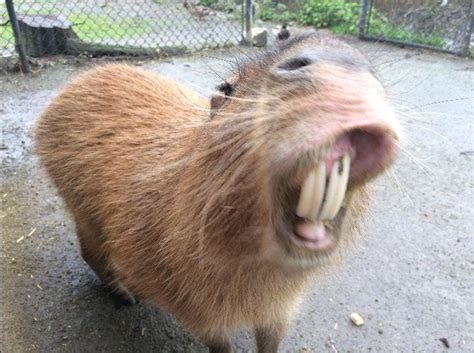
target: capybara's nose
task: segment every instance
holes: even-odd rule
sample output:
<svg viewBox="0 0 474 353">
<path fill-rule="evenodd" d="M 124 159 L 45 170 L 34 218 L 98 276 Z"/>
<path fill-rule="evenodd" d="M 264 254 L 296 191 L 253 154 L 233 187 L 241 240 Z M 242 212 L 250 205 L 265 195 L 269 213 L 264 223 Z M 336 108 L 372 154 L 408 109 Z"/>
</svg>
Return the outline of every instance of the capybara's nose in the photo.
<svg viewBox="0 0 474 353">
<path fill-rule="evenodd" d="M 298 216 L 314 222 L 335 219 L 343 203 L 348 185 L 349 186 L 366 182 L 371 178 L 388 167 L 394 159 L 397 147 L 394 134 L 380 126 L 361 126 L 341 133 L 329 147 L 324 157 L 307 175 L 302 183 L 298 205 L 296 212 Z M 307 234 L 308 229 L 300 229 L 300 235 Z"/>
<path fill-rule="evenodd" d="M 396 133 L 387 126 L 380 124 L 375 124 L 355 127 L 341 134 L 330 147 L 325 158 L 326 170 L 330 171 L 335 161 L 339 160 L 345 155 L 349 155 L 351 159 L 349 179 L 349 184 L 359 184 L 367 181 L 382 172 L 393 162 L 398 148 L 397 137 Z"/>
</svg>

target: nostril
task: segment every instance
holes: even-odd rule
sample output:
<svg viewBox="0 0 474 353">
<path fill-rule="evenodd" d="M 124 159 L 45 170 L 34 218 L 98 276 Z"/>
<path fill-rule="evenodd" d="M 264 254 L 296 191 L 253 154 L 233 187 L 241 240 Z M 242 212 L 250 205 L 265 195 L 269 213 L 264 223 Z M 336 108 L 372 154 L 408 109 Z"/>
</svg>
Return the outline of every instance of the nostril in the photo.
<svg viewBox="0 0 474 353">
<path fill-rule="evenodd" d="M 277 67 L 278 69 L 288 71 L 294 71 L 310 65 L 311 65 L 312 62 L 310 58 L 304 57 L 299 57 L 295 58 L 291 58 L 286 60 Z"/>
<path fill-rule="evenodd" d="M 357 183 L 372 177 L 378 174 L 388 167 L 394 159 L 397 149 L 396 140 L 393 134 L 380 128 L 369 128 L 365 129 L 355 129 L 348 132 L 350 143 L 355 152 L 355 157 L 352 162 L 350 179 L 351 178 L 353 182 Z"/>
<path fill-rule="evenodd" d="M 369 127 L 352 129 L 341 135 L 331 147 L 327 154 L 326 161 L 326 170 L 331 170 L 333 163 L 345 154 L 351 155 L 351 165 L 349 179 L 352 185 L 359 184 L 367 181 L 381 172 L 389 166 L 393 160 L 397 149 L 396 139 L 392 133 L 379 127 Z"/>
</svg>

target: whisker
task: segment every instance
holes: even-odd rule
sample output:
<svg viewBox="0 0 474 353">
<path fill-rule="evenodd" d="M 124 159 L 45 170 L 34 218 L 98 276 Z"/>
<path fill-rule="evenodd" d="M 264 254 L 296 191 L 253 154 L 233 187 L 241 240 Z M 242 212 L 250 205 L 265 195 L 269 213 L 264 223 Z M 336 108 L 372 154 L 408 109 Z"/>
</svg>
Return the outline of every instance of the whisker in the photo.
<svg viewBox="0 0 474 353">
<path fill-rule="evenodd" d="M 419 55 L 420 54 L 408 54 L 403 57 L 394 59 L 392 59 L 379 63 L 372 65 L 372 66 L 376 68 L 380 66 L 385 65 L 391 66 L 394 64 L 400 63 L 402 61 L 410 59 Z"/>
<path fill-rule="evenodd" d="M 399 144 L 397 144 L 398 148 L 404 153 L 417 165 L 423 169 L 433 174 L 435 174 L 434 171 L 425 164 L 422 162 L 417 158 L 410 152 L 402 146 Z"/>
<path fill-rule="evenodd" d="M 388 175 L 394 180 L 396 184 L 398 189 L 400 190 L 401 194 L 407 198 L 414 207 L 415 205 L 415 204 L 413 200 L 409 195 L 404 189 L 401 184 L 394 171 L 393 167 L 391 167 L 387 169 L 387 171 Z"/>
<path fill-rule="evenodd" d="M 463 97 L 459 98 L 455 98 L 444 100 L 437 101 L 421 105 L 413 107 L 411 108 L 413 109 L 417 109 L 433 105 L 443 104 L 445 103 L 449 103 L 457 101 L 462 101 L 467 100 L 474 99 L 474 97 Z"/>
<path fill-rule="evenodd" d="M 409 124 L 411 125 L 429 132 L 442 138 L 446 141 L 448 141 L 451 145 L 452 143 L 452 141 L 447 137 L 441 134 L 434 130 L 430 129 L 418 124 L 408 121 L 399 121 L 403 123 Z"/>
</svg>

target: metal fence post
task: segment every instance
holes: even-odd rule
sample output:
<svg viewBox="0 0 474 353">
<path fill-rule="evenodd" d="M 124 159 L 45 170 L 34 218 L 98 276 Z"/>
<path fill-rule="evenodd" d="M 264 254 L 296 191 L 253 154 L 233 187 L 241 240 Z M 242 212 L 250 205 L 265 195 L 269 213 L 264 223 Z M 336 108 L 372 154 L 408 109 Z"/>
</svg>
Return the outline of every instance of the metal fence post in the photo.
<svg viewBox="0 0 474 353">
<path fill-rule="evenodd" d="M 471 36 L 473 29 L 474 16 L 473 9 L 473 1 L 471 0 L 470 4 L 469 5 L 469 10 L 467 18 L 466 31 L 464 39 L 463 37 L 463 42 L 462 53 L 465 57 L 469 55 L 470 44 L 471 40 Z"/>
<path fill-rule="evenodd" d="M 359 17 L 357 27 L 358 25 L 358 36 L 359 38 L 363 38 L 366 33 L 367 24 L 368 16 L 369 4 L 369 0 L 360 0 Z"/>
<path fill-rule="evenodd" d="M 6 5 L 10 23 L 11 25 L 15 40 L 15 48 L 18 54 L 20 59 L 20 63 L 22 71 L 26 73 L 30 73 L 31 71 L 29 65 L 28 59 L 25 52 L 25 47 L 23 42 L 23 38 L 21 36 L 13 4 L 13 0 L 6 0 Z"/>
<path fill-rule="evenodd" d="M 253 1 L 251 0 L 245 0 L 245 41 L 247 45 L 252 45 L 252 31 L 253 11 Z"/>
</svg>

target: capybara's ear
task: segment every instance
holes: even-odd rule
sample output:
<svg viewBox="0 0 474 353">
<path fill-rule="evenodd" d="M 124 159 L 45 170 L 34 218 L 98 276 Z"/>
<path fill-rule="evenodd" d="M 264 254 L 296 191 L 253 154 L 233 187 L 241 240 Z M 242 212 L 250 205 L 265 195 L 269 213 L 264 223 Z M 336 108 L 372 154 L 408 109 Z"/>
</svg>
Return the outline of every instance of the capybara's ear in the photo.
<svg viewBox="0 0 474 353">
<path fill-rule="evenodd" d="M 282 28 L 281 29 L 278 33 L 276 37 L 277 41 L 284 41 L 290 38 L 291 35 L 289 30 L 287 28 L 287 24 L 283 24 Z"/>
<path fill-rule="evenodd" d="M 228 80 L 225 81 L 217 87 L 218 93 L 212 96 L 210 104 L 210 120 L 214 117 L 216 113 L 224 104 L 228 99 L 234 92 L 234 85 L 233 81 L 237 79 L 233 75 L 232 81 Z"/>
</svg>

